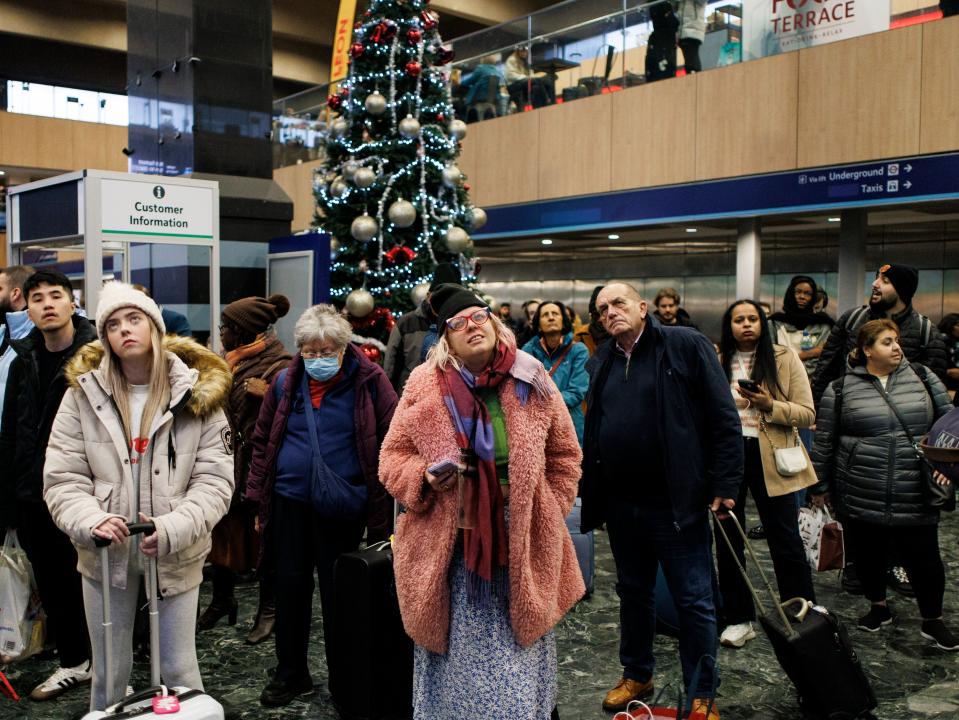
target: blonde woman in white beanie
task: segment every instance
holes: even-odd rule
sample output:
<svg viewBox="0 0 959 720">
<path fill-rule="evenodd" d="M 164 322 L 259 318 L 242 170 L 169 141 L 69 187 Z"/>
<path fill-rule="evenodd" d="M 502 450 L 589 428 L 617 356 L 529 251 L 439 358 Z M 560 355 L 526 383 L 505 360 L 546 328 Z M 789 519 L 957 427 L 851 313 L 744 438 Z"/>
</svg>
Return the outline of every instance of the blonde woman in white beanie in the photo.
<svg viewBox="0 0 959 720">
<path fill-rule="evenodd" d="M 129 285 L 115 282 L 103 286 L 96 316 L 98 340 L 79 349 L 65 372 L 70 385 L 52 428 L 44 470 L 44 498 L 58 527 L 70 537 L 77 549 L 93 659 L 93 682 L 89 709 L 98 711 L 121 699 L 132 668 L 132 632 L 138 589 L 143 571 L 140 553 L 158 558 L 158 572 L 161 674 L 166 685 L 202 689 L 194 638 L 199 585 L 213 527 L 228 509 L 233 487 L 233 459 L 229 426 L 224 412 L 232 377 L 224 361 L 192 340 L 165 335 L 161 311 L 154 301 Z M 114 668 L 104 668 L 101 573 L 93 536 L 111 539 L 111 599 Z M 153 520 L 157 532 L 138 540 L 130 539 L 125 523 L 138 520 Z M 113 673 L 114 697 L 106 697 L 106 672 Z"/>
</svg>

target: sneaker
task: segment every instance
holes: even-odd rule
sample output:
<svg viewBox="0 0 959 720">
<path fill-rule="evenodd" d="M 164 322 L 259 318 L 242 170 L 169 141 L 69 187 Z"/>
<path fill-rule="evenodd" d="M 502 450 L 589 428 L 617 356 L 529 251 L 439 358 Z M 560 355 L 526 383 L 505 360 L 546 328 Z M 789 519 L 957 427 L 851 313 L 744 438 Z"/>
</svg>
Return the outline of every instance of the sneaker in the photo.
<svg viewBox="0 0 959 720">
<path fill-rule="evenodd" d="M 75 667 L 69 668 L 60 667 L 49 678 L 34 689 L 30 696 L 33 700 L 40 701 L 50 700 L 78 685 L 91 682 L 92 676 L 91 663 L 88 661 Z"/>
<path fill-rule="evenodd" d="M 921 636 L 926 639 L 934 641 L 939 649 L 950 651 L 955 651 L 959 650 L 959 641 L 945 625 L 942 619 L 924 620 L 921 627 Z"/>
<path fill-rule="evenodd" d="M 763 525 L 761 524 L 750 529 L 747 534 L 750 539 L 759 540 L 766 539 L 767 535 Z"/>
<path fill-rule="evenodd" d="M 726 647 L 737 648 L 741 648 L 749 641 L 756 638 L 757 634 L 751 622 L 746 622 L 727 626 L 721 635 L 720 640 L 720 644 Z"/>
<path fill-rule="evenodd" d="M 894 566 L 888 571 L 887 578 L 887 585 L 896 592 L 902 596 L 911 598 L 915 597 L 915 592 L 910 582 L 906 571 L 900 566 Z"/>
<path fill-rule="evenodd" d="M 261 694 L 260 699 L 261 704 L 267 707 L 278 707 L 287 705 L 298 697 L 308 695 L 313 692 L 313 684 L 310 677 L 285 681 L 274 679 L 265 687 Z"/>
<path fill-rule="evenodd" d="M 893 624 L 894 616 L 888 606 L 878 605 L 873 604 L 869 612 L 864 616 L 859 619 L 857 625 L 859 629 L 869 632 L 877 632 L 883 626 Z"/>
</svg>

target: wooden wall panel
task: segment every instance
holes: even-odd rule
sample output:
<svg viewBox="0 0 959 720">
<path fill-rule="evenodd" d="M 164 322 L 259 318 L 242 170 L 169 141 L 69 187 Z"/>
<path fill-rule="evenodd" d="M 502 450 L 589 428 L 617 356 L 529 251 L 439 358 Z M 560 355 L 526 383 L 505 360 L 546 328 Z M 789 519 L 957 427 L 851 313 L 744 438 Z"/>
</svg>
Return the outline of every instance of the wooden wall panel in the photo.
<svg viewBox="0 0 959 720">
<path fill-rule="evenodd" d="M 923 26 L 914 26 L 799 51 L 799 166 L 808 167 L 919 153 L 920 119 L 920 94 Z"/>
<path fill-rule="evenodd" d="M 959 45 L 956 41 L 959 36 L 959 16 L 923 25 L 920 153 L 931 153 L 959 149 Z"/>
<path fill-rule="evenodd" d="M 695 176 L 697 110 L 697 85 L 700 75 L 693 75 L 629 89 L 612 94 L 612 115 L 611 189 L 616 190 L 679 183 L 692 181 Z"/>
<path fill-rule="evenodd" d="M 274 170 L 274 179 L 287 194 L 294 203 L 294 214 L 291 226 L 291 231 L 296 232 L 312 227 L 315 204 L 312 187 L 313 173 L 322 163 L 321 159 L 309 162 L 285 167 Z"/>
<path fill-rule="evenodd" d="M 797 52 L 782 55 L 698 74 L 698 126 L 695 134 L 696 154 L 696 179 L 701 180 L 794 169 L 797 161 L 797 141 L 798 63 Z"/>
<path fill-rule="evenodd" d="M 127 141 L 127 128 L 123 127 L 4 112 L 0 112 L 0 165 L 70 171 L 89 168 L 97 169 L 127 171 L 127 160 L 121 151 Z"/>
<path fill-rule="evenodd" d="M 467 126 L 467 135 L 462 141 L 462 146 L 459 157 L 456 162 L 462 172 L 466 177 L 466 183 L 470 185 L 472 189 L 475 185 L 475 173 L 478 159 L 477 144 L 475 137 L 475 131 L 478 126 L 474 123 Z"/>
<path fill-rule="evenodd" d="M 539 116 L 543 111 L 516 114 L 470 125 L 467 140 L 472 139 L 475 143 L 474 153 L 476 158 L 471 183 L 471 197 L 474 203 L 483 207 L 532 201 L 540 197 L 538 173 L 540 139 L 539 130 Z"/>
<path fill-rule="evenodd" d="M 589 97 L 566 104 L 544 108 L 535 112 L 539 122 L 539 197 L 545 199 L 605 192 L 610 190 L 611 134 L 612 94 Z"/>
</svg>

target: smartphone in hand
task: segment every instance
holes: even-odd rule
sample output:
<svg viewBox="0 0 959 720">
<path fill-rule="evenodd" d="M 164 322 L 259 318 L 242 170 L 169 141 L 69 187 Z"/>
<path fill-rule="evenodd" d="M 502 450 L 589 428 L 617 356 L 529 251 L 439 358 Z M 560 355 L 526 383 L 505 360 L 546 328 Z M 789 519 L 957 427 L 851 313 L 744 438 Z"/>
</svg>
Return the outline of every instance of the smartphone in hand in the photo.
<svg viewBox="0 0 959 720">
<path fill-rule="evenodd" d="M 428 472 L 438 478 L 442 478 L 457 470 L 458 464 L 452 460 L 445 460 L 428 467 Z"/>
<path fill-rule="evenodd" d="M 738 379 L 738 386 L 747 391 L 752 393 L 756 393 L 760 392 L 760 388 L 759 384 L 755 381 L 750 379 Z"/>
</svg>

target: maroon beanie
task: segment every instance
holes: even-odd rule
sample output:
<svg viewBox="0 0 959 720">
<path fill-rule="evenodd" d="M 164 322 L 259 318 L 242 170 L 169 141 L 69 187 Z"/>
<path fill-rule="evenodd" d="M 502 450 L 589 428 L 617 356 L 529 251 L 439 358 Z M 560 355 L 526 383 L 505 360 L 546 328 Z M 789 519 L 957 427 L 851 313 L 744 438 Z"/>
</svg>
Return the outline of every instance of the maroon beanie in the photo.
<svg viewBox="0 0 959 720">
<path fill-rule="evenodd" d="M 222 318 L 240 330 L 253 335 L 257 335 L 263 332 L 279 318 L 284 317 L 290 309 L 290 303 L 286 296 L 279 294 L 274 294 L 267 298 L 255 296 L 240 299 L 229 304 L 222 310 Z"/>
</svg>

